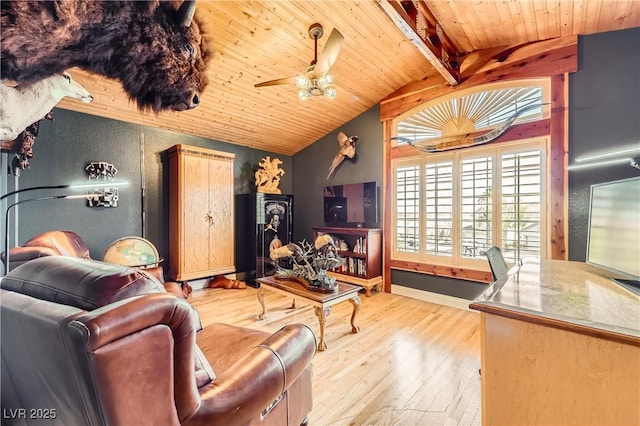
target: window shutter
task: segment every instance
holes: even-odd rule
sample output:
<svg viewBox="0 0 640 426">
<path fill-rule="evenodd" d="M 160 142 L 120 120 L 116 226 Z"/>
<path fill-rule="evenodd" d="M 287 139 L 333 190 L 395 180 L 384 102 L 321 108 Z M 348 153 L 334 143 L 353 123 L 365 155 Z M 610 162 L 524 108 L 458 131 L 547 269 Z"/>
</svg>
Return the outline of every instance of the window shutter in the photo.
<svg viewBox="0 0 640 426">
<path fill-rule="evenodd" d="M 444 161 L 446 162 L 428 163 L 425 168 L 426 173 L 425 204 L 425 230 L 426 254 L 452 256 L 453 218 L 453 161 Z"/>
<path fill-rule="evenodd" d="M 396 250 L 400 252 L 413 253 L 419 253 L 420 215 L 420 178 L 419 167 L 416 165 L 398 167 L 395 174 L 396 180 L 395 186 L 396 196 L 396 213 L 395 217 L 396 239 Z"/>
<path fill-rule="evenodd" d="M 542 154 L 540 150 L 535 150 L 517 153 L 503 154 L 501 159 L 502 193 L 501 207 L 502 211 L 502 251 L 505 258 L 514 262 L 526 255 L 539 256 L 541 249 L 540 233 L 541 229 L 541 168 Z"/>
<path fill-rule="evenodd" d="M 463 160 L 461 166 L 461 196 L 461 233 L 460 256 L 468 258 L 482 257 L 481 252 L 492 245 L 493 193 L 492 189 L 493 183 L 493 162 L 491 156 L 482 157 Z"/>
</svg>

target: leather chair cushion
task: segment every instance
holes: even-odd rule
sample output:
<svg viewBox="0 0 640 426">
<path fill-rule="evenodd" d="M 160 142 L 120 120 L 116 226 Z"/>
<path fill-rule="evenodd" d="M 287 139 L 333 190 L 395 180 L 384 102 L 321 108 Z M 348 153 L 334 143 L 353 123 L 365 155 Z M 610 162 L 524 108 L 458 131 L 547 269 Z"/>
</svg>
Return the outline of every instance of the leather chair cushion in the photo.
<svg viewBox="0 0 640 426">
<path fill-rule="evenodd" d="M 220 323 L 215 323 L 208 326 L 196 335 L 197 345 L 201 348 L 205 355 L 206 359 L 210 360 L 214 369 L 219 372 L 227 370 L 237 361 L 238 357 L 243 356 L 261 343 L 271 335 L 261 330 L 245 329 L 236 326 Z"/>
<path fill-rule="evenodd" d="M 165 292 L 163 285 L 146 273 L 137 269 L 97 261 L 89 259 L 61 256 L 48 256 L 35 259 L 12 270 L 1 282 L 3 288 L 32 296 L 41 299 L 72 306 L 89 311 L 123 299 L 139 295 Z"/>
</svg>

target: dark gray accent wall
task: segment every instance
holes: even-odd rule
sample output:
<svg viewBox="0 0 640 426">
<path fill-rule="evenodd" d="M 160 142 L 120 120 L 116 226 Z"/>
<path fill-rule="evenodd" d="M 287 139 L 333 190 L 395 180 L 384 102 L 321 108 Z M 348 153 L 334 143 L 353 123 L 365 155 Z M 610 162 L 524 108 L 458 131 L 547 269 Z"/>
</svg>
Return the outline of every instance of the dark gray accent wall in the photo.
<svg viewBox="0 0 640 426">
<path fill-rule="evenodd" d="M 406 287 L 412 288 L 469 300 L 473 300 L 487 289 L 487 285 L 483 283 L 426 274 L 421 274 L 400 270 L 392 270 L 392 283 Z"/>
<path fill-rule="evenodd" d="M 640 28 L 597 34 L 579 38 L 578 50 L 579 70 L 569 78 L 569 164 L 574 164 L 577 158 L 594 155 L 627 147 L 640 147 Z M 625 163 L 594 168 L 569 171 L 569 260 L 586 261 L 586 251 L 590 186 L 593 184 L 637 176 L 640 172 Z M 634 156 L 640 157 L 637 151 Z"/>
<path fill-rule="evenodd" d="M 142 210 L 140 133 L 144 134 L 145 146 L 144 152 L 146 231 L 146 237 L 156 245 L 162 257 L 168 258 L 168 174 L 166 150 L 176 144 L 192 145 L 236 154 L 235 167 L 235 193 L 255 192 L 253 175 L 261 158 L 267 155 L 283 160 L 282 170 L 286 170 L 279 187 L 286 193 L 292 191 L 293 172 L 290 157 L 207 139 L 61 109 L 54 109 L 54 122 L 42 121 L 34 150 L 35 156 L 31 161 L 31 168 L 22 172 L 18 182 L 20 188 L 81 182 L 89 182 L 84 168 L 90 161 L 104 161 L 115 165 L 118 170 L 117 178 L 130 182 L 128 187 L 120 189 L 119 207 L 113 208 L 88 208 L 83 200 L 57 200 L 26 203 L 19 206 L 19 221 L 18 240 L 19 244 L 44 231 L 55 229 L 68 229 L 77 232 L 88 244 L 92 257 L 102 259 L 104 252 L 111 242 L 125 236 L 142 236 Z M 3 174 L 1 178 L 10 180 L 7 185 L 12 188 L 16 178 Z M 48 195 L 52 190 L 28 195 Z M 70 192 L 55 191 L 56 195 Z"/>
<path fill-rule="evenodd" d="M 312 227 L 324 226 L 323 211 L 323 190 L 325 186 L 376 181 L 379 195 L 378 212 L 380 227 L 382 223 L 382 210 L 383 154 L 383 127 L 379 119 L 379 106 L 377 105 L 331 132 L 308 147 L 293 156 L 294 226 L 294 240 L 299 241 L 303 239 L 312 240 Z M 348 136 L 356 135 L 360 138 L 356 143 L 356 156 L 352 159 L 345 159 L 328 181 L 327 177 L 329 168 L 339 148 L 337 137 L 339 131 Z"/>
</svg>

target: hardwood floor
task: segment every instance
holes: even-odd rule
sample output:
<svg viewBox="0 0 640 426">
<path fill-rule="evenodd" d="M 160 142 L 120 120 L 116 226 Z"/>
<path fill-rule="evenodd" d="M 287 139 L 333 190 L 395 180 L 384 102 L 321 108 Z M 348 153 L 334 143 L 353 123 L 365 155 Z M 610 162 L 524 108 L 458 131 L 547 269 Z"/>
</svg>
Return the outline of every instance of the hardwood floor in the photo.
<svg viewBox="0 0 640 426">
<path fill-rule="evenodd" d="M 325 331 L 328 350 L 317 353 L 314 359 L 314 405 L 309 425 L 481 425 L 480 402 L 480 335 L 479 314 L 391 294 L 374 292 L 371 297 L 360 296 L 362 304 L 355 323 L 360 326 L 360 333 L 351 333 L 350 318 L 353 305 L 344 303 L 333 306 L 327 321 Z M 299 300 L 297 309 L 290 309 L 292 300 L 272 292 L 264 292 L 268 312 L 266 320 L 257 320 L 257 314 L 262 311 L 254 288 L 240 290 L 209 289 L 195 290 L 189 300 L 198 309 L 204 328 L 215 321 L 274 332 L 286 324 L 296 322 L 307 323 L 318 337 L 319 325 L 312 307 Z"/>
</svg>

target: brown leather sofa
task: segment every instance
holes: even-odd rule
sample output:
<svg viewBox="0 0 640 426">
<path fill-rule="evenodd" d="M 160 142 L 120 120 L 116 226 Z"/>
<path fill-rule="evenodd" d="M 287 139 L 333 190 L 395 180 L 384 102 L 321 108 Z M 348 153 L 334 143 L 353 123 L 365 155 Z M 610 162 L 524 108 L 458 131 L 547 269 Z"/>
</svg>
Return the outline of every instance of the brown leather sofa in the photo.
<svg viewBox="0 0 640 426">
<path fill-rule="evenodd" d="M 167 293 L 156 279 L 137 269 L 80 258 L 50 256 L 33 260 L 13 270 L 0 281 L 2 350 L 1 383 L 2 424 L 99 425 L 242 425 L 246 424 L 291 425 L 304 424 L 312 407 L 312 359 L 317 348 L 314 334 L 305 325 L 291 324 L 273 334 L 224 324 L 212 324 L 197 334 L 193 308 L 186 300 Z"/>
<path fill-rule="evenodd" d="M 66 230 L 56 230 L 42 233 L 30 239 L 21 246 L 12 248 L 9 251 L 10 271 L 20 265 L 36 258 L 54 255 L 69 256 L 89 259 L 90 255 L 88 247 L 82 238 L 74 232 Z M 2 259 L 4 262 L 4 253 L 2 253 Z"/>
<path fill-rule="evenodd" d="M 91 258 L 90 252 L 88 247 L 82 238 L 77 233 L 67 230 L 52 230 L 37 235 L 26 242 L 22 246 L 14 247 L 9 250 L 9 270 L 13 270 L 18 266 L 37 258 L 56 255 L 82 258 L 87 259 Z M 144 269 L 157 278 L 164 286 L 167 291 L 183 297 L 187 299 L 193 290 L 186 282 L 184 286 L 172 281 L 164 282 L 164 274 L 162 265 Z M 4 252 L 0 255 L 1 260 L 4 262 L 5 255 Z"/>
</svg>

